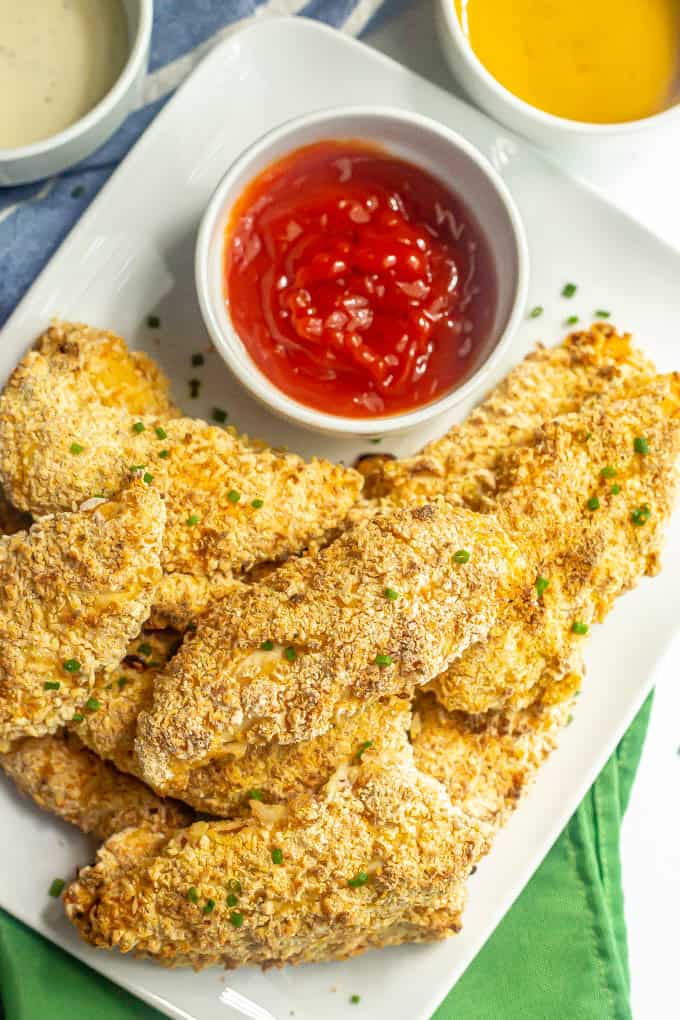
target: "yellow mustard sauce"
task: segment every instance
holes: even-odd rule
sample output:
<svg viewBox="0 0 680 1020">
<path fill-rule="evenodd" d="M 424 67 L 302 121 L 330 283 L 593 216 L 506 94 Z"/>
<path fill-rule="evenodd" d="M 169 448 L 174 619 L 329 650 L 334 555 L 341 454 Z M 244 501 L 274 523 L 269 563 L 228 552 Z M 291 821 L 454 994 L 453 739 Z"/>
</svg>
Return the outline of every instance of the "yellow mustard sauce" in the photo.
<svg viewBox="0 0 680 1020">
<path fill-rule="evenodd" d="M 640 119 L 664 110 L 680 97 L 680 0 L 453 0 L 464 33 L 479 60 L 500 83 L 519 98 L 544 111 L 573 120 L 595 123 L 615 123 Z"/>
</svg>

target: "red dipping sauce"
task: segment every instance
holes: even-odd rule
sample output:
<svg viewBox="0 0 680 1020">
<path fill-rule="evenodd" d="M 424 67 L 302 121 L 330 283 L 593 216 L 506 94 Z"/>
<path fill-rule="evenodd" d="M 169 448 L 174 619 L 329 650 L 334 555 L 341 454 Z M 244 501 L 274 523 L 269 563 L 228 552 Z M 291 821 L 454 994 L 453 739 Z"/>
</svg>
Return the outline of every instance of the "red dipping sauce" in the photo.
<svg viewBox="0 0 680 1020">
<path fill-rule="evenodd" d="M 466 379 L 486 353 L 496 307 L 496 277 L 489 245 L 464 203 L 429 173 L 382 150 L 359 141 L 328 141 L 302 148 L 270 166 L 245 189 L 233 209 L 225 244 L 224 294 L 234 327 L 257 366 L 280 390 L 301 403 L 330 414 L 366 419 L 409 411 L 432 402 Z"/>
</svg>

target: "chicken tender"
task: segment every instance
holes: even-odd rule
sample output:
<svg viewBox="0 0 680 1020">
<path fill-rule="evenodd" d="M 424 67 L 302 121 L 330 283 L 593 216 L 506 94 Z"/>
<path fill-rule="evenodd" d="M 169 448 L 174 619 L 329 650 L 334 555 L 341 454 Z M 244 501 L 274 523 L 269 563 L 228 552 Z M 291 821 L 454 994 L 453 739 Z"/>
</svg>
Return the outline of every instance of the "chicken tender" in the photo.
<svg viewBox="0 0 680 1020">
<path fill-rule="evenodd" d="M 0 539 L 0 750 L 6 750 L 10 742 L 24 736 L 39 736 L 52 733 L 72 717 L 76 709 L 90 694 L 96 671 L 119 662 L 132 635 L 138 632 L 148 614 L 160 574 L 160 554 L 165 515 L 163 501 L 157 491 L 140 480 L 135 482 L 114 501 L 95 501 L 95 505 L 76 513 L 51 515 L 34 524 L 31 530 Z"/>
<path fill-rule="evenodd" d="M 167 420 L 172 408 L 150 399 L 147 411 L 141 406 L 133 370 L 119 373 L 120 363 L 137 365 L 120 340 L 112 346 L 105 338 L 99 351 L 96 337 L 63 327 L 68 337 L 61 345 L 44 336 L 15 370 L 0 400 L 0 479 L 14 504 L 37 515 L 74 508 L 93 496 L 115 494 L 129 479 L 131 471 L 167 480 L 167 524 L 163 552 L 164 580 L 158 592 L 153 621 L 160 626 L 184 626 L 203 612 L 209 601 L 230 590 L 234 576 L 261 561 L 278 560 L 299 552 L 340 526 L 361 489 L 362 478 L 356 471 L 316 459 L 306 464 L 301 458 L 240 437 L 229 431 L 186 418 Z M 105 368 L 112 356 L 113 368 Z"/>
<path fill-rule="evenodd" d="M 497 461 L 507 450 L 530 442 L 534 429 L 553 417 L 583 410 L 589 401 L 605 396 L 609 399 L 654 378 L 654 365 L 632 346 L 630 334 L 620 334 L 610 324 L 594 324 L 590 330 L 570 334 L 560 346 L 552 348 L 539 347 L 512 370 L 490 395 L 463 423 L 454 425 L 446 435 L 428 444 L 422 452 L 410 458 L 386 461 L 379 457 L 364 459 L 359 467 L 366 477 L 365 495 L 390 506 L 414 505 L 441 495 L 474 509 L 487 509 L 496 496 L 499 482 L 495 469 Z"/>
<path fill-rule="evenodd" d="M 416 766 L 424 773 L 440 781 L 445 787 L 455 807 L 467 817 L 474 820 L 486 836 L 490 847 L 494 836 L 506 822 L 533 781 L 541 765 L 557 745 L 560 732 L 571 718 L 571 704 L 565 700 L 552 706 L 539 701 L 523 709 L 474 715 L 458 712 L 448 713 L 430 693 L 419 692 L 416 696 L 410 733 Z M 571 686 L 571 679 L 566 679 L 567 686 Z"/>
<path fill-rule="evenodd" d="M 583 637 L 592 623 L 603 619 L 618 596 L 633 587 L 644 574 L 657 573 L 665 528 L 674 505 L 680 449 L 680 382 L 678 376 L 661 376 L 620 400 L 596 402 L 583 414 L 566 415 L 536 430 L 532 443 L 509 452 L 499 471 L 505 491 L 496 502 L 496 513 L 511 534 L 522 534 L 526 556 L 534 562 L 534 577 L 504 619 L 496 622 L 486 640 L 471 647 L 430 685 L 444 707 L 476 713 L 509 705 L 520 707 L 534 701 L 544 689 L 571 693 L 559 678 L 577 671 Z"/>
<path fill-rule="evenodd" d="M 42 737 L 28 737 L 15 743 L 9 751 L 0 755 L 0 766 L 22 792 L 28 796 L 40 807 L 60 817 L 102 841 L 125 828 L 143 826 L 162 830 L 191 824 L 194 816 L 190 809 L 175 802 L 158 798 L 139 781 L 118 771 L 85 748 L 75 735 L 56 734 Z"/>
<path fill-rule="evenodd" d="M 159 792 L 186 782 L 189 768 L 241 750 L 242 743 L 293 743 L 320 735 L 380 697 L 407 692 L 436 675 L 474 641 L 483 638 L 523 581 L 526 567 L 515 544 L 490 515 L 474 514 L 442 502 L 359 524 L 318 554 L 285 564 L 262 584 L 249 586 L 213 606 L 155 684 L 153 707 L 139 716 L 136 750 L 144 780 Z"/>
<path fill-rule="evenodd" d="M 370 947 L 446 937 L 459 929 L 465 879 L 485 840 L 475 826 L 459 820 L 442 785 L 416 771 L 409 751 L 385 769 L 368 749 L 359 765 L 339 770 L 320 796 L 299 796 L 263 820 L 198 823 L 190 828 L 162 835 L 145 829 L 128 830 L 105 843 L 94 867 L 84 869 L 64 895 L 67 913 L 85 940 L 94 945 L 149 956 L 168 965 L 187 964 L 198 968 L 217 962 L 231 968 L 247 964 L 269 965 L 344 958 Z"/>
</svg>

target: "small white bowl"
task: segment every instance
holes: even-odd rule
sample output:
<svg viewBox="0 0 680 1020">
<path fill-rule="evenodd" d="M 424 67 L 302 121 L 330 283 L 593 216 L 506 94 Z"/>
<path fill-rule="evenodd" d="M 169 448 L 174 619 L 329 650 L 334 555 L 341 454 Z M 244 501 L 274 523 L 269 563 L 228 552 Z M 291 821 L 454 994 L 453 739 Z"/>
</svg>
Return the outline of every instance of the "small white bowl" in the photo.
<svg viewBox="0 0 680 1020">
<path fill-rule="evenodd" d="M 87 114 L 59 133 L 29 145 L 13 148 L 0 148 L 0 186 L 9 186 L 27 183 L 57 174 L 88 156 L 113 134 L 133 108 L 139 93 L 139 87 L 147 68 L 153 19 L 153 0 L 122 0 L 128 24 L 129 55 L 121 74 L 111 89 Z"/>
<path fill-rule="evenodd" d="M 503 86 L 486 68 L 474 52 L 463 30 L 456 12 L 454 0 L 436 0 L 436 19 L 439 36 L 444 55 L 453 74 L 471 100 L 497 121 L 545 148 L 550 148 L 558 154 L 576 150 L 589 157 L 601 155 L 605 145 L 608 156 L 630 152 L 635 145 L 639 134 L 649 130 L 669 129 L 680 124 L 680 103 L 656 115 L 628 122 L 605 124 L 575 121 L 545 112 L 519 98 Z"/>
<path fill-rule="evenodd" d="M 396 109 L 371 107 L 346 107 L 313 112 L 277 127 L 251 145 L 230 167 L 214 193 L 201 222 L 195 257 L 196 286 L 203 318 L 216 347 L 238 380 L 260 401 L 283 418 L 327 434 L 363 436 L 407 431 L 456 406 L 482 385 L 510 341 L 525 308 L 528 280 L 528 250 L 524 229 L 514 203 L 502 180 L 483 156 L 465 139 L 429 118 Z M 273 163 L 299 147 L 334 138 L 369 141 L 433 174 L 463 199 L 487 239 L 495 265 L 498 288 L 496 315 L 485 360 L 465 382 L 431 403 L 409 412 L 380 417 L 352 418 L 323 413 L 292 399 L 273 384 L 253 362 L 232 324 L 224 299 L 223 276 L 225 235 L 233 205 L 251 180 Z"/>
</svg>

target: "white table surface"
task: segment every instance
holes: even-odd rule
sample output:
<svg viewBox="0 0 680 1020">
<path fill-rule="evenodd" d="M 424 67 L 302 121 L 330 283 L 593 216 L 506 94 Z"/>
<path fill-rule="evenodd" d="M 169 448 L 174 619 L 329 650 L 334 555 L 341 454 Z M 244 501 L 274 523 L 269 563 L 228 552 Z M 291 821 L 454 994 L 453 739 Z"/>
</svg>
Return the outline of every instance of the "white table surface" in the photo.
<svg viewBox="0 0 680 1020">
<path fill-rule="evenodd" d="M 676 647 L 657 686 L 648 736 L 623 829 L 622 846 L 624 887 L 632 979 L 632 1001 L 635 1020 L 678 1020 L 680 1009 L 677 992 L 680 938 L 677 919 L 680 914 L 680 681 L 680 645 Z M 587 179 L 666 240 L 680 249 L 680 131 L 650 137 L 624 160 L 604 159 L 586 164 L 576 156 L 562 165 L 579 176 Z M 456 92 L 456 86 L 441 54 L 429 0 L 422 0 L 365 37 L 365 41 L 443 87 Z M 680 326 L 678 322 L 678 369 L 680 365 Z"/>
</svg>

